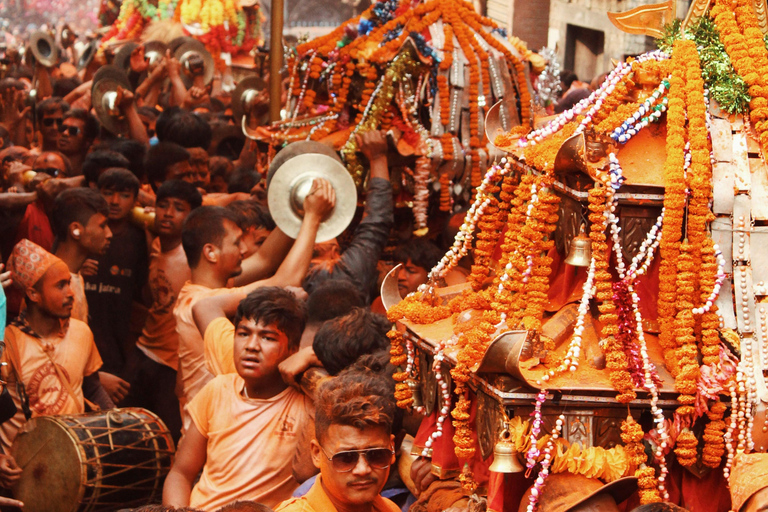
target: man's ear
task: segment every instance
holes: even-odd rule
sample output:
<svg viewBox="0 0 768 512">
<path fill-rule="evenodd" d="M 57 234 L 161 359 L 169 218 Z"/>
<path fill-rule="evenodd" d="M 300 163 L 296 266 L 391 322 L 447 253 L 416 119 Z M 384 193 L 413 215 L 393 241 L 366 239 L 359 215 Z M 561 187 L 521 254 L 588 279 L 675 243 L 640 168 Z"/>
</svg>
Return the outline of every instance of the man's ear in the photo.
<svg viewBox="0 0 768 512">
<path fill-rule="evenodd" d="M 26 288 L 25 292 L 25 296 L 27 300 L 36 304 L 40 302 L 41 298 L 41 293 L 34 287 L 31 286 Z"/>
<path fill-rule="evenodd" d="M 318 441 L 316 439 L 312 439 L 310 443 L 310 451 L 312 458 L 313 463 L 316 468 L 321 469 L 321 461 L 322 461 L 321 457 L 325 457 L 324 453 L 323 453 Z"/>
<path fill-rule="evenodd" d="M 217 247 L 213 244 L 205 244 L 203 248 L 202 255 L 207 261 L 213 264 L 218 263 L 219 256 L 219 252 Z"/>
<path fill-rule="evenodd" d="M 76 221 L 70 223 L 68 231 L 72 239 L 79 241 L 84 231 L 84 226 L 80 223 Z"/>
</svg>

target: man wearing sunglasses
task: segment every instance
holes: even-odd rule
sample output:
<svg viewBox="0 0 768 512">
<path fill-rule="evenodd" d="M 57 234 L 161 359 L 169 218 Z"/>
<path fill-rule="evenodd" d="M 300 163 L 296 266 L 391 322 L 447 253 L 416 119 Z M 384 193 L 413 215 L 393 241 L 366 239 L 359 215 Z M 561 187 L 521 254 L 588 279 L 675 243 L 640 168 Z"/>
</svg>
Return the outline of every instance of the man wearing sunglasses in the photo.
<svg viewBox="0 0 768 512">
<path fill-rule="evenodd" d="M 59 137 L 59 129 L 62 125 L 64 119 L 64 115 L 70 108 L 69 104 L 58 97 L 52 97 L 41 102 L 38 106 L 37 114 L 38 128 L 42 136 L 42 147 L 43 151 L 53 151 L 57 150 L 57 144 Z"/>
<path fill-rule="evenodd" d="M 99 127 L 98 122 L 95 117 L 83 109 L 76 108 L 69 111 L 63 116 L 63 120 L 61 125 L 58 129 L 59 133 L 58 149 L 70 159 L 73 176 L 78 176 L 82 174 L 82 166 L 90 146 L 93 141 L 98 134 Z"/>
<path fill-rule="evenodd" d="M 382 497 L 380 493 L 388 478 L 390 466 L 395 462 L 394 441 L 392 426 L 395 410 L 391 386 L 383 376 L 354 367 L 341 372 L 338 376 L 323 382 L 317 391 L 315 399 L 315 436 L 310 446 L 313 463 L 320 469 L 320 475 L 306 495 L 285 502 L 277 508 L 276 512 L 395 512 L 400 510 L 392 501 Z"/>
</svg>

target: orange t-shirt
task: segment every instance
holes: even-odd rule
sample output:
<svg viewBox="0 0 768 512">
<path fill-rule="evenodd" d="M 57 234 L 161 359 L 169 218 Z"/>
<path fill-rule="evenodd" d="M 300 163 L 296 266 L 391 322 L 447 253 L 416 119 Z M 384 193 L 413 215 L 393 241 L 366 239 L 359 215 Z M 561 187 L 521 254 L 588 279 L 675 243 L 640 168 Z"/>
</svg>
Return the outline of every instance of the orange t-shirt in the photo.
<svg viewBox="0 0 768 512">
<path fill-rule="evenodd" d="M 318 476 L 315 482 L 305 496 L 297 498 L 293 498 L 282 503 L 274 510 L 277 512 L 337 512 L 336 508 L 328 497 L 321 483 L 321 476 Z M 400 508 L 392 501 L 379 495 L 374 500 L 372 504 L 372 510 L 375 512 L 400 512 Z"/>
<path fill-rule="evenodd" d="M 219 375 L 208 383 L 189 404 L 188 411 L 196 427 L 207 440 L 206 462 L 200 479 L 193 489 L 190 498 L 190 506 L 211 512 L 235 500 L 252 500 L 272 507 L 289 498 L 298 485 L 292 474 L 292 460 L 297 447 L 300 429 L 311 417 L 311 404 L 307 397 L 290 387 L 270 399 L 248 399 L 243 396 L 244 381 L 238 374 Z"/>
<path fill-rule="evenodd" d="M 159 363 L 178 370 L 179 364 L 179 339 L 176 327 L 176 319 L 174 315 L 174 306 L 181 289 L 191 276 L 185 253 L 181 244 L 167 252 L 161 252 L 158 238 L 152 245 L 150 256 L 148 282 L 152 301 L 141 336 L 137 339 L 137 347 L 151 359 Z"/>
<path fill-rule="evenodd" d="M 92 333 L 86 323 L 70 318 L 68 327 L 63 323 L 62 331 L 56 335 L 41 339 L 26 333 L 14 325 L 6 326 L 5 339 L 7 347 L 2 360 L 8 363 L 2 372 L 17 408 L 17 413 L 12 419 L 0 425 L 0 440 L 5 450 L 9 447 L 18 431 L 25 421 L 15 384 L 18 375 L 25 387 L 33 417 L 39 416 L 75 414 L 84 412 L 84 397 L 82 391 L 83 377 L 93 374 L 102 366 L 102 361 L 94 342 Z M 50 359 L 46 354 L 46 349 L 64 375 L 68 380 L 74 396 L 70 395 L 66 385 L 60 381 L 59 376 Z"/>
</svg>

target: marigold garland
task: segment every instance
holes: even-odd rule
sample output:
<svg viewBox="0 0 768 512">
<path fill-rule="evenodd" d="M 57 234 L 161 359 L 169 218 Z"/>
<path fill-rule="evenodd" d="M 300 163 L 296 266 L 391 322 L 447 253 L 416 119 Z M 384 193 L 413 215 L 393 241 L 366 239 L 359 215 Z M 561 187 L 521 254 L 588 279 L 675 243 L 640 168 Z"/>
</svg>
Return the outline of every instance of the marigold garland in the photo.
<svg viewBox="0 0 768 512">
<path fill-rule="evenodd" d="M 641 504 L 654 503 L 662 501 L 657 488 L 658 485 L 655 476 L 655 468 L 646 465 L 647 459 L 643 442 L 644 433 L 642 428 L 630 414 L 622 423 L 621 428 L 621 438 L 624 443 L 624 447 L 630 459 L 631 464 L 635 469 L 635 475 L 638 479 L 639 493 Z"/>
<path fill-rule="evenodd" d="M 678 461 L 681 465 L 686 467 L 695 464 L 697 459 L 697 449 L 698 441 L 693 433 L 686 427 L 678 436 L 676 442 L 676 446 L 674 451 L 677 456 Z"/>
<path fill-rule="evenodd" d="M 768 76 L 768 55 L 753 4 L 750 0 L 716 0 L 715 5 L 710 11 L 710 15 L 715 21 L 722 42 L 734 68 L 747 84 L 750 97 L 750 118 L 757 134 L 761 149 L 765 152 L 768 147 L 768 89 L 766 80 Z"/>
<path fill-rule="evenodd" d="M 725 450 L 725 445 L 724 434 L 726 425 L 722 418 L 728 406 L 722 402 L 718 401 L 713 404 L 707 414 L 709 421 L 705 427 L 704 431 L 703 438 L 705 444 L 702 451 L 702 463 L 707 466 L 712 468 L 716 468 L 720 466 Z"/>
</svg>

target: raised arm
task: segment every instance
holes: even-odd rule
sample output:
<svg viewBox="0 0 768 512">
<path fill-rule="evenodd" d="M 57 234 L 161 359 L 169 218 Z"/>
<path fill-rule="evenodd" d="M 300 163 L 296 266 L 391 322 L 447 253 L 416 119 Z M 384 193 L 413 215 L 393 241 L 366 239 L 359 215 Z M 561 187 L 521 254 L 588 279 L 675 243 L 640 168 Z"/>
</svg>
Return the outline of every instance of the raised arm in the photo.
<svg viewBox="0 0 768 512">
<path fill-rule="evenodd" d="M 193 306 L 192 312 L 195 323 L 202 337 L 204 337 L 207 329 L 211 322 L 222 317 L 233 317 L 240 302 L 246 297 L 247 293 L 241 289 L 237 289 L 230 293 L 215 296 L 206 298 L 199 301 Z"/>
<path fill-rule="evenodd" d="M 336 199 L 334 190 L 329 181 L 322 179 L 315 179 L 311 190 L 304 201 L 305 215 L 297 238 L 292 247 L 275 274 L 271 278 L 253 283 L 254 288 L 260 286 L 300 286 L 302 281 L 308 270 L 319 225 L 325 217 L 334 207 Z"/>
<path fill-rule="evenodd" d="M 274 274 L 286 257 L 294 242 L 294 240 L 284 233 L 279 228 L 275 228 L 270 234 L 256 253 L 243 260 L 242 265 L 242 271 L 240 275 L 234 278 L 233 283 L 237 286 L 244 286 L 257 280 L 266 278 Z"/>
</svg>

